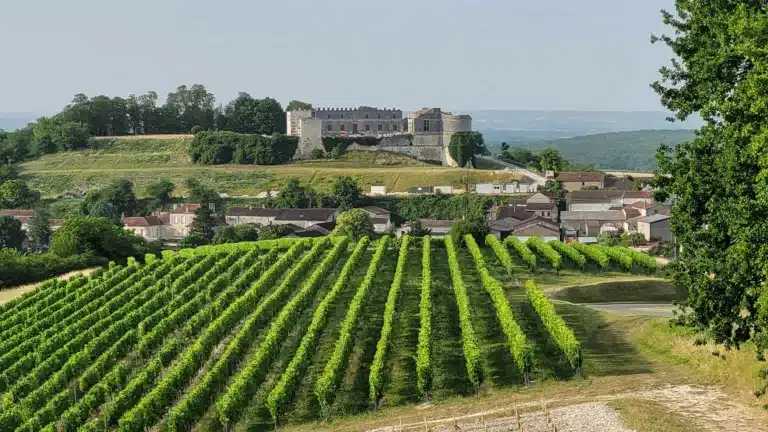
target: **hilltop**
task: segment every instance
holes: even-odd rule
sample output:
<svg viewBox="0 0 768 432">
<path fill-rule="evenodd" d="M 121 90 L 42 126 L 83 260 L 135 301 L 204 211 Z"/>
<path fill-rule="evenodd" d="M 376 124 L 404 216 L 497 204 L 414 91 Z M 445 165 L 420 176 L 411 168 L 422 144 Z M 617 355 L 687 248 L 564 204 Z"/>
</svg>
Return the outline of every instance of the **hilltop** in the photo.
<svg viewBox="0 0 768 432">
<path fill-rule="evenodd" d="M 538 150 L 546 148 L 556 148 L 564 158 L 572 163 L 593 165 L 597 168 L 606 169 L 636 171 L 651 171 L 656 168 L 655 153 L 661 143 L 665 143 L 673 147 L 685 141 L 693 138 L 693 130 L 641 130 L 637 131 L 593 134 L 568 138 L 538 141 L 521 144 L 509 143 L 513 147 L 522 147 Z"/>
<path fill-rule="evenodd" d="M 177 185 L 177 193 L 182 192 L 185 177 L 193 176 L 222 193 L 233 195 L 256 195 L 262 191 L 280 189 L 287 179 L 296 178 L 320 191 L 327 190 L 336 177 L 347 175 L 356 179 L 365 191 L 372 184 L 385 184 L 390 192 L 403 192 L 412 186 L 441 184 L 460 185 L 466 182 L 467 170 L 429 165 L 403 155 L 390 153 L 350 152 L 339 159 L 304 161 L 283 165 L 266 166 L 246 165 L 203 165 L 191 163 L 186 150 L 194 138 L 190 135 L 133 136 L 93 138 L 89 149 L 46 155 L 21 165 L 22 174 L 32 188 L 39 190 L 47 197 L 69 192 L 79 193 L 105 185 L 116 179 L 125 178 L 134 182 L 140 195 L 146 186 L 160 177 L 168 177 Z M 469 172 L 469 182 L 519 179 L 519 174 L 502 172 L 473 170 Z"/>
</svg>

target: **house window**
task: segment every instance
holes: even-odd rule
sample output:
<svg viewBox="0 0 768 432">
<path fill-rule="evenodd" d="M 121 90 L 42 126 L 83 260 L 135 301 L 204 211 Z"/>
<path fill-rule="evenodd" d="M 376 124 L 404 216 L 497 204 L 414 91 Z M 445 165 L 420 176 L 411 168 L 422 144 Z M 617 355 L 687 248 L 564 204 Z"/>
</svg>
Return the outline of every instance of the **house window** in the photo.
<svg viewBox="0 0 768 432">
<path fill-rule="evenodd" d="M 423 123 L 423 131 L 425 132 L 429 132 L 430 130 L 430 125 L 429 120 L 424 120 Z"/>
<path fill-rule="evenodd" d="M 333 129 L 332 124 L 328 124 L 327 127 L 327 131 L 332 131 Z"/>
<path fill-rule="evenodd" d="M 370 125 L 366 124 L 365 126 L 365 130 L 368 131 L 370 131 Z"/>
<path fill-rule="evenodd" d="M 398 127 L 397 124 L 394 124 L 393 127 L 393 131 L 398 131 Z"/>
<path fill-rule="evenodd" d="M 378 127 L 378 131 L 382 131 L 383 129 L 383 125 L 379 124 Z"/>
<path fill-rule="evenodd" d="M 345 126 L 346 125 L 342 124 L 340 126 L 340 131 L 345 131 Z"/>
</svg>

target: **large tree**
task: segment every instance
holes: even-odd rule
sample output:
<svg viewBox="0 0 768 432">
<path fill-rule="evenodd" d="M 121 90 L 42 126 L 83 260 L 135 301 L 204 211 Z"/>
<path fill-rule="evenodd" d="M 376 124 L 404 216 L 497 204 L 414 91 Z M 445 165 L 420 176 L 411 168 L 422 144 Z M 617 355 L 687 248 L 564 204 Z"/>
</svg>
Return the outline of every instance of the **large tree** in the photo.
<svg viewBox="0 0 768 432">
<path fill-rule="evenodd" d="M 285 208 L 305 208 L 310 207 L 312 191 L 301 185 L 298 179 L 293 178 L 288 180 L 283 188 L 278 195 L 277 200 L 278 207 Z"/>
<path fill-rule="evenodd" d="M 6 181 L 0 185 L 0 208 L 29 208 L 35 205 L 40 199 L 40 193 L 29 188 L 25 181 L 18 179 Z"/>
<path fill-rule="evenodd" d="M 766 347 L 768 323 L 768 294 L 766 284 L 768 268 L 768 141 L 768 11 L 765 1 L 745 0 L 676 0 L 677 13 L 663 12 L 663 21 L 672 28 L 673 34 L 652 38 L 666 44 L 675 53 L 671 65 L 660 69 L 661 79 L 652 85 L 664 105 L 681 121 L 697 112 L 706 122 L 692 141 L 681 144 L 674 151 L 663 145 L 657 155 L 659 162 L 655 184 L 658 188 L 656 199 L 674 201 L 671 223 L 673 234 L 681 247 L 679 258 L 670 268 L 674 283 L 689 291 L 687 323 L 706 331 L 717 341 L 732 346 L 753 337 L 763 351 Z"/>
<path fill-rule="evenodd" d="M 331 197 L 337 206 L 343 210 L 347 210 L 356 206 L 360 200 L 361 190 L 357 181 L 348 176 L 341 176 L 333 184 Z"/>
<path fill-rule="evenodd" d="M 30 219 L 29 226 L 29 236 L 36 246 L 40 248 L 44 248 L 48 246 L 52 232 L 50 210 L 45 207 L 38 207 L 35 211 Z"/>
<path fill-rule="evenodd" d="M 333 234 L 336 235 L 346 236 L 355 241 L 359 240 L 363 237 L 371 237 L 374 233 L 374 228 L 368 215 L 361 209 L 356 208 L 347 211 L 338 216 Z"/>
<path fill-rule="evenodd" d="M 25 234 L 22 229 L 22 225 L 20 221 L 11 216 L 2 215 L 0 218 L 0 248 L 21 249 Z"/>
</svg>

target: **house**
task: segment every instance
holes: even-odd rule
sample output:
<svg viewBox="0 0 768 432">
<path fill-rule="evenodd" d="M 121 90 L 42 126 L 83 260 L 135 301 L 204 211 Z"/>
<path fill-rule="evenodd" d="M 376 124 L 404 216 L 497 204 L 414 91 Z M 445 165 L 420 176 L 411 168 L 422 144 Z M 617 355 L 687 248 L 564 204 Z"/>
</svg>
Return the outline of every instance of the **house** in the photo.
<svg viewBox="0 0 768 432">
<path fill-rule="evenodd" d="M 537 192 L 525 199 L 520 199 L 510 200 L 506 206 L 502 206 L 495 208 L 495 212 L 492 210 L 492 220 L 498 220 L 508 218 L 512 218 L 521 221 L 528 219 L 532 216 L 538 216 L 552 220 L 554 222 L 558 222 L 559 211 L 556 199 L 540 192 Z"/>
<path fill-rule="evenodd" d="M 417 187 L 412 187 L 408 189 L 408 193 L 413 194 L 430 194 L 434 193 L 434 187 L 432 186 L 415 186 Z"/>
<path fill-rule="evenodd" d="M 634 181 L 631 180 L 625 177 L 617 177 L 609 175 L 605 177 L 604 183 L 605 185 L 605 189 L 615 190 L 632 191 L 634 190 Z"/>
<path fill-rule="evenodd" d="M 368 206 L 361 209 L 369 216 L 374 228 L 374 232 L 379 233 L 387 233 L 392 226 L 391 219 L 391 215 L 390 211 L 379 207 L 373 206 Z"/>
<path fill-rule="evenodd" d="M 646 216 L 637 220 L 637 231 L 643 234 L 648 241 L 673 241 L 670 224 L 670 216 L 662 214 L 654 214 L 656 215 Z"/>
<path fill-rule="evenodd" d="M 653 203 L 652 192 L 634 191 L 604 190 L 580 190 L 568 193 L 566 200 L 566 208 L 570 211 L 599 211 L 620 210 L 626 205 L 641 201 L 648 203 Z"/>
<path fill-rule="evenodd" d="M 261 208 L 249 206 L 250 207 L 235 207 L 229 208 L 225 217 L 226 223 L 230 225 L 251 224 L 256 224 L 267 225 L 274 222 L 276 218 L 282 211 L 282 209 Z"/>
<path fill-rule="evenodd" d="M 537 191 L 537 185 L 525 177 L 519 181 L 516 181 L 504 183 L 480 183 L 475 185 L 475 193 L 483 195 L 512 194 L 531 193 Z"/>
<path fill-rule="evenodd" d="M 560 213 L 561 226 L 562 230 L 568 235 L 573 232 L 577 238 L 585 237 L 596 237 L 600 234 L 606 232 L 615 232 L 623 229 L 623 225 L 627 218 L 626 213 L 622 210 L 609 210 L 605 211 L 565 211 Z"/>
<path fill-rule="evenodd" d="M 195 211 L 201 207 L 201 204 L 191 203 L 184 204 L 175 204 L 169 215 L 169 222 L 170 230 L 168 235 L 172 238 L 179 238 L 187 236 L 189 234 L 190 226 L 195 217 Z"/>
<path fill-rule="evenodd" d="M 337 209 L 331 208 L 312 208 L 308 209 L 282 209 L 280 213 L 275 217 L 274 224 L 292 224 L 305 229 L 315 224 L 326 222 L 334 222 L 338 216 L 339 213 Z"/>
<path fill-rule="evenodd" d="M 428 229 L 431 231 L 430 235 L 434 237 L 440 237 L 450 235 L 454 221 L 452 220 L 440 220 L 420 219 L 423 228 Z M 407 223 L 396 230 L 396 235 L 401 236 L 406 233 L 410 232 L 410 223 Z"/>
<path fill-rule="evenodd" d="M 124 217 L 122 220 L 124 226 L 126 230 L 131 231 L 136 235 L 150 241 L 157 240 L 161 240 L 167 238 L 172 230 L 159 216 L 145 216 L 143 217 Z"/>
<path fill-rule="evenodd" d="M 538 237 L 547 242 L 553 240 L 560 240 L 560 228 L 558 224 L 549 219 L 538 216 L 534 216 L 517 224 L 513 229 L 510 235 L 514 236 L 521 241 L 525 241 L 531 237 Z"/>
<path fill-rule="evenodd" d="M 374 184 L 370 185 L 370 195 L 386 195 L 387 193 L 387 189 L 386 185 L 380 184 Z"/>
<path fill-rule="evenodd" d="M 285 236 L 289 238 L 296 237 L 302 238 L 313 237 L 321 237 L 330 235 L 336 227 L 336 222 L 324 222 L 322 223 L 314 224 L 305 229 L 293 231 L 289 234 Z"/>
<path fill-rule="evenodd" d="M 664 214 L 669 215 L 670 209 L 668 205 L 661 203 L 657 203 L 653 202 L 649 203 L 644 201 L 637 201 L 624 207 L 627 208 L 634 208 L 639 210 L 642 216 L 651 216 L 657 214 Z"/>
<path fill-rule="evenodd" d="M 556 180 L 561 182 L 564 190 L 569 192 L 583 190 L 586 188 L 590 188 L 605 189 L 605 174 L 598 172 L 560 172 L 555 177 Z"/>
</svg>

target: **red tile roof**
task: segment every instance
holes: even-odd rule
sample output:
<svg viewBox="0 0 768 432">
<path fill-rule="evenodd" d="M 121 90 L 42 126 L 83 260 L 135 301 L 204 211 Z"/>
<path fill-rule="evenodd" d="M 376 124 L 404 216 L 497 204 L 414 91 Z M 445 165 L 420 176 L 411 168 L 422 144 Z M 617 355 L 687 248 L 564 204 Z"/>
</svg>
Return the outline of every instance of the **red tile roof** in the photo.
<svg viewBox="0 0 768 432">
<path fill-rule="evenodd" d="M 143 217 L 127 217 L 123 218 L 123 224 L 127 227 L 136 227 L 159 226 L 164 225 L 163 221 L 157 216 L 147 216 Z"/>
<path fill-rule="evenodd" d="M 18 216 L 16 217 L 24 216 L 28 217 L 33 215 L 35 211 L 31 210 L 22 210 L 4 209 L 0 209 L 0 216 L 4 215 L 11 216 Z"/>
<path fill-rule="evenodd" d="M 193 212 L 201 207 L 201 205 L 200 204 L 188 203 L 183 205 L 182 205 L 172 210 L 171 213 L 176 214 L 188 214 L 195 213 Z"/>
</svg>

